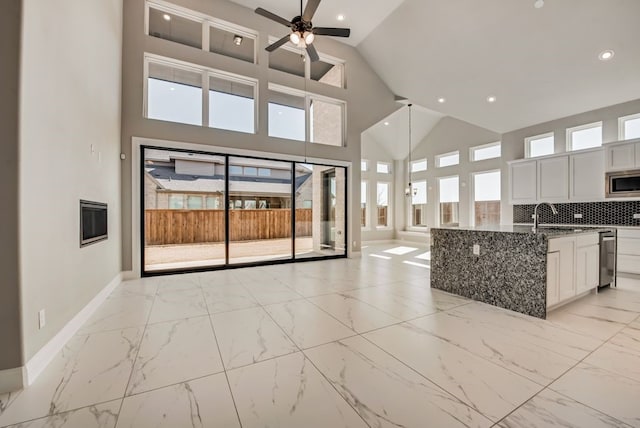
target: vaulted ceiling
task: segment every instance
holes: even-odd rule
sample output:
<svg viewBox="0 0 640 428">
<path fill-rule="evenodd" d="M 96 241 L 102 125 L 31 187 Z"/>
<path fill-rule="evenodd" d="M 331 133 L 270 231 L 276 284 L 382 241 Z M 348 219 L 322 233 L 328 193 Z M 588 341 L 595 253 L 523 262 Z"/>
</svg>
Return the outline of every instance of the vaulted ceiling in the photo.
<svg viewBox="0 0 640 428">
<path fill-rule="evenodd" d="M 352 38 L 340 41 L 355 45 L 393 92 L 442 115 L 451 116 L 500 133 L 635 99 L 640 98 L 640 0 L 546 0 L 543 8 L 535 9 L 532 0 L 322 0 L 313 24 L 324 26 L 348 26 L 352 28 Z M 263 7 L 287 18 L 299 14 L 300 2 L 291 0 L 234 0 L 250 8 Z M 607 49 L 616 51 L 611 61 L 599 61 L 598 54 Z M 496 103 L 487 103 L 488 96 L 496 96 Z M 343 13 L 346 19 L 340 23 L 335 17 Z M 447 99 L 443 105 L 437 101 L 440 97 Z"/>
</svg>

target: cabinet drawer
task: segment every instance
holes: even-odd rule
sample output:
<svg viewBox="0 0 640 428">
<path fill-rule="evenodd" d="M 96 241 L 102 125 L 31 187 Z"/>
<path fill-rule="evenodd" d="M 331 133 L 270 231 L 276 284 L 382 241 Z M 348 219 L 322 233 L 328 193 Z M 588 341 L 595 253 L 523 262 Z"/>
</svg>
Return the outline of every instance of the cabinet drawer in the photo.
<svg viewBox="0 0 640 428">
<path fill-rule="evenodd" d="M 617 261 L 617 271 L 620 272 L 640 274 L 640 256 L 628 255 L 619 255 Z"/>
<path fill-rule="evenodd" d="M 591 233 L 593 234 L 588 234 L 580 235 L 576 236 L 576 243 L 577 247 L 583 247 L 600 244 L 599 243 L 599 234 L 597 233 Z"/>
<path fill-rule="evenodd" d="M 619 228 L 617 234 L 618 238 L 631 238 L 640 239 L 640 229 L 623 229 Z"/>
<path fill-rule="evenodd" d="M 633 255 L 640 256 L 640 239 L 626 238 L 618 238 L 617 243 L 617 248 L 618 254 L 625 255 Z"/>
<path fill-rule="evenodd" d="M 563 238 L 553 238 L 548 241 L 548 252 L 559 251 L 569 245 L 573 247 L 575 244 L 575 237 L 565 237 Z"/>
</svg>

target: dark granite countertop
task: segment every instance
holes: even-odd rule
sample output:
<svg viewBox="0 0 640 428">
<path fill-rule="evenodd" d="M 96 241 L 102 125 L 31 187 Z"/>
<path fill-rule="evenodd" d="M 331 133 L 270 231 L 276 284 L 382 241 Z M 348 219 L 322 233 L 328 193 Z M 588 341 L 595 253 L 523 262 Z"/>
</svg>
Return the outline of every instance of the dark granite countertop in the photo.
<svg viewBox="0 0 640 428">
<path fill-rule="evenodd" d="M 536 233 L 537 235 L 541 235 L 549 238 L 570 235 L 592 233 L 612 230 L 612 228 L 604 227 L 592 227 L 570 226 L 561 227 L 553 225 L 555 226 L 541 226 Z M 501 225 L 497 226 L 463 227 L 453 227 L 433 228 L 436 229 L 470 231 L 505 233 L 528 234 L 534 234 L 530 225 Z"/>
</svg>

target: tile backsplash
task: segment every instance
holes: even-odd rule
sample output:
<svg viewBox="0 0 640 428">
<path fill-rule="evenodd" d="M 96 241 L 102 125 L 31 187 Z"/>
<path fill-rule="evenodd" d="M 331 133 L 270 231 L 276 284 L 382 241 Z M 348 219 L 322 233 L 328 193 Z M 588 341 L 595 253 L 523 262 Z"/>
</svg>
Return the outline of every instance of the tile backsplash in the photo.
<svg viewBox="0 0 640 428">
<path fill-rule="evenodd" d="M 554 204 L 558 211 L 558 215 L 553 215 L 551 209 L 545 205 L 540 206 L 538 213 L 540 216 L 540 223 L 561 224 L 594 225 L 640 226 L 640 218 L 635 219 L 634 214 L 640 217 L 640 202 L 639 200 L 629 201 L 593 202 L 585 203 L 564 203 Z M 533 223 L 532 216 L 534 211 L 535 205 L 515 205 L 513 208 L 513 223 Z M 581 214 L 583 218 L 575 218 L 575 214 Z"/>
</svg>

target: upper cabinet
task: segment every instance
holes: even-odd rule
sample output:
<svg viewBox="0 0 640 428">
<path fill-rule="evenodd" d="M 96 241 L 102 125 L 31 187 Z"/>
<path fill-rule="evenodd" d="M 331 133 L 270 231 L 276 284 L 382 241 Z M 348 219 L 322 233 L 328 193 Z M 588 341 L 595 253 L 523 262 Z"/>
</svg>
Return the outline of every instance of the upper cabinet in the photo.
<svg viewBox="0 0 640 428">
<path fill-rule="evenodd" d="M 579 202 L 604 200 L 604 167 L 605 163 L 603 150 L 600 148 L 572 153 L 567 153 L 532 159 L 509 162 L 510 178 L 510 203 L 515 205 L 520 204 L 532 204 L 540 202 Z"/>
<path fill-rule="evenodd" d="M 606 171 L 620 171 L 640 168 L 640 142 L 636 141 L 632 142 L 608 144 L 605 149 L 606 153 Z"/>
</svg>

